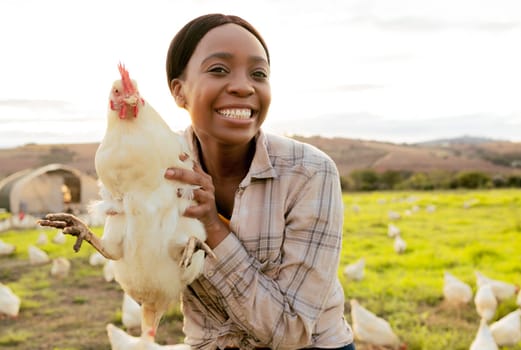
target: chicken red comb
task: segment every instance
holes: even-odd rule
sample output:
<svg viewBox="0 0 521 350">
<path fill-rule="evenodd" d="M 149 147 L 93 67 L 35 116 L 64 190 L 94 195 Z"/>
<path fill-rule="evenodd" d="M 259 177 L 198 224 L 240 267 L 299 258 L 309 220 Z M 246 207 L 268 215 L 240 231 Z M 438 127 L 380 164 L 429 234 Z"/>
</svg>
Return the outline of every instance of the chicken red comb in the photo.
<svg viewBox="0 0 521 350">
<path fill-rule="evenodd" d="M 135 88 L 133 85 L 128 72 L 125 67 L 122 63 L 118 63 L 118 67 L 121 77 L 124 93 L 128 95 L 131 94 L 135 93 Z"/>
</svg>

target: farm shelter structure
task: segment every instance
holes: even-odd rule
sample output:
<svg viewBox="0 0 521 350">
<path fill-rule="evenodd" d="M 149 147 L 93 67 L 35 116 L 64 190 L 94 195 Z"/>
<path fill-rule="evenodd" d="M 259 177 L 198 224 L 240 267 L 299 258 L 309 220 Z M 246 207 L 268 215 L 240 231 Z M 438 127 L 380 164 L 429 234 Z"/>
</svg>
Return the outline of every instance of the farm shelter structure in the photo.
<svg viewBox="0 0 521 350">
<path fill-rule="evenodd" d="M 14 173 L 0 181 L 0 207 L 14 214 L 22 212 L 36 216 L 40 216 L 47 213 L 69 211 L 81 214 L 87 210 L 87 205 L 93 200 L 99 200 L 97 180 L 71 167 L 61 164 L 50 164 L 34 169 L 27 169 Z"/>
</svg>

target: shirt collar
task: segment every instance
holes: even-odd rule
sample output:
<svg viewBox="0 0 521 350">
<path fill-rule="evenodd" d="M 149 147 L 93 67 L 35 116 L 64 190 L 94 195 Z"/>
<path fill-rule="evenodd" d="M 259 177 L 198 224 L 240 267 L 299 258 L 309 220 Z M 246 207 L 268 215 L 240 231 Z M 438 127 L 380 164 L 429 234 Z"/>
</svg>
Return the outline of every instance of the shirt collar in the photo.
<svg viewBox="0 0 521 350">
<path fill-rule="evenodd" d="M 243 187 L 250 185 L 252 179 L 259 179 L 276 178 L 277 174 L 270 159 L 269 148 L 269 141 L 265 133 L 260 129 L 258 133 L 255 137 L 256 141 L 256 147 L 254 156 L 248 172 L 244 179 L 241 182 L 240 186 Z M 185 137 L 188 143 L 196 161 L 199 162 L 199 155 L 197 143 L 193 129 L 190 125 L 185 131 Z"/>
</svg>

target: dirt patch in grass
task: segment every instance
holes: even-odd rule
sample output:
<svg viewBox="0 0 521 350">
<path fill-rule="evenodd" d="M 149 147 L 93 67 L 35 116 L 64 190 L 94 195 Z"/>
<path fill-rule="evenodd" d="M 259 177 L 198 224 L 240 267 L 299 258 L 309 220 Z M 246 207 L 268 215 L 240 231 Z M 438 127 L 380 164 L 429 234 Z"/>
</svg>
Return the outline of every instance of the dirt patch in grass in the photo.
<svg viewBox="0 0 521 350">
<path fill-rule="evenodd" d="M 119 327 L 124 328 L 121 323 L 121 309 L 123 293 L 117 282 L 106 282 L 102 275 L 102 268 L 89 266 L 86 259 L 74 259 L 70 275 L 63 279 L 56 279 L 49 276 L 50 265 L 32 266 L 23 261 L 2 257 L 0 261 L 0 281 L 8 285 L 12 285 L 12 289 L 22 291 L 22 304 L 17 318 L 0 317 L 0 349 L 12 350 L 109 350 L 110 346 L 105 328 L 108 323 L 112 323 Z M 162 344 L 174 344 L 182 341 L 182 317 L 174 308 L 163 319 L 158 332 L 157 341 Z M 132 329 L 128 332 L 137 336 L 140 329 Z M 30 282 L 34 287 L 26 286 Z"/>
</svg>

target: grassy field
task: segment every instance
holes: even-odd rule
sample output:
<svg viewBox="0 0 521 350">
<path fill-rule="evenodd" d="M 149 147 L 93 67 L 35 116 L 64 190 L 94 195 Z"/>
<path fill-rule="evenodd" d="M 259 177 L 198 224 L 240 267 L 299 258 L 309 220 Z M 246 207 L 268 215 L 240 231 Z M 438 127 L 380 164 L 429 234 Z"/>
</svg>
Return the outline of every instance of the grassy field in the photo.
<svg viewBox="0 0 521 350">
<path fill-rule="evenodd" d="M 364 307 L 389 321 L 395 331 L 411 350 L 431 350 L 438 349 L 461 350 L 468 349 L 478 327 L 479 318 L 472 303 L 457 311 L 444 303 L 442 295 L 443 271 L 449 271 L 475 288 L 474 270 L 478 270 L 490 277 L 521 284 L 521 190 L 496 190 L 491 191 L 445 192 L 388 192 L 350 193 L 345 195 L 345 235 L 339 275 L 345 287 L 346 299 L 357 298 Z M 88 257 L 94 251 L 86 243 L 79 254 L 72 251 L 73 238 L 68 236 L 66 244 L 58 245 L 50 242 L 56 230 L 46 230 L 49 243 L 41 247 L 53 258 L 64 256 L 72 260 L 71 274 L 63 280 L 49 277 L 50 265 L 32 266 L 28 262 L 27 247 L 37 241 L 39 230 L 0 232 L 0 239 L 17 245 L 17 253 L 8 257 L 0 257 L 0 282 L 8 285 L 23 301 L 18 319 L 0 318 L 0 348 L 12 350 L 30 349 L 45 350 L 99 350 L 110 349 L 104 325 L 111 322 L 121 327 L 121 304 L 122 292 L 116 282 L 104 282 L 101 268 L 88 265 Z M 182 341 L 181 316 L 178 310 L 172 309 L 163 320 L 159 330 L 158 342 L 171 344 Z M 347 281 L 342 274 L 343 267 L 363 256 L 366 261 L 365 278 L 357 282 Z M 407 251 L 400 256 L 393 251 L 393 240 L 387 236 L 387 227 L 391 222 L 399 227 L 407 244 Z M 495 320 L 516 308 L 515 299 L 500 303 Z M 389 219 L 390 210 L 400 214 L 402 218 L 394 220 Z M 357 349 L 363 350 L 370 348 L 365 344 L 358 342 Z M 346 302 L 346 316 L 350 322 L 349 305 Z M 521 344 L 508 349 L 521 350 Z M 435 209 L 431 212 L 426 209 L 430 206 Z"/>
<path fill-rule="evenodd" d="M 464 350 L 469 348 L 479 325 L 479 317 L 472 302 L 460 310 L 456 310 L 443 303 L 443 272 L 448 271 L 471 285 L 475 293 L 476 287 L 475 270 L 479 270 L 487 276 L 517 284 L 521 284 L 521 190 L 496 190 L 490 191 L 446 192 L 391 192 L 346 194 L 345 237 L 339 274 L 345 286 L 346 299 L 355 298 L 364 306 L 378 315 L 387 319 L 401 339 L 408 344 L 408 349 L 432 350 L 437 349 Z M 342 275 L 342 267 L 362 257 L 366 259 L 365 278 L 358 282 L 347 281 Z M 401 255 L 396 254 L 393 248 L 393 240 L 387 236 L 387 225 L 391 222 L 401 229 L 401 235 L 407 243 L 407 251 Z M 500 303 L 495 320 L 516 309 L 515 298 Z M 389 219 L 389 211 L 400 213 L 401 218 L 393 221 Z M 436 210 L 430 212 L 426 209 L 430 206 Z M 509 349 L 521 349 L 520 344 Z"/>
</svg>

